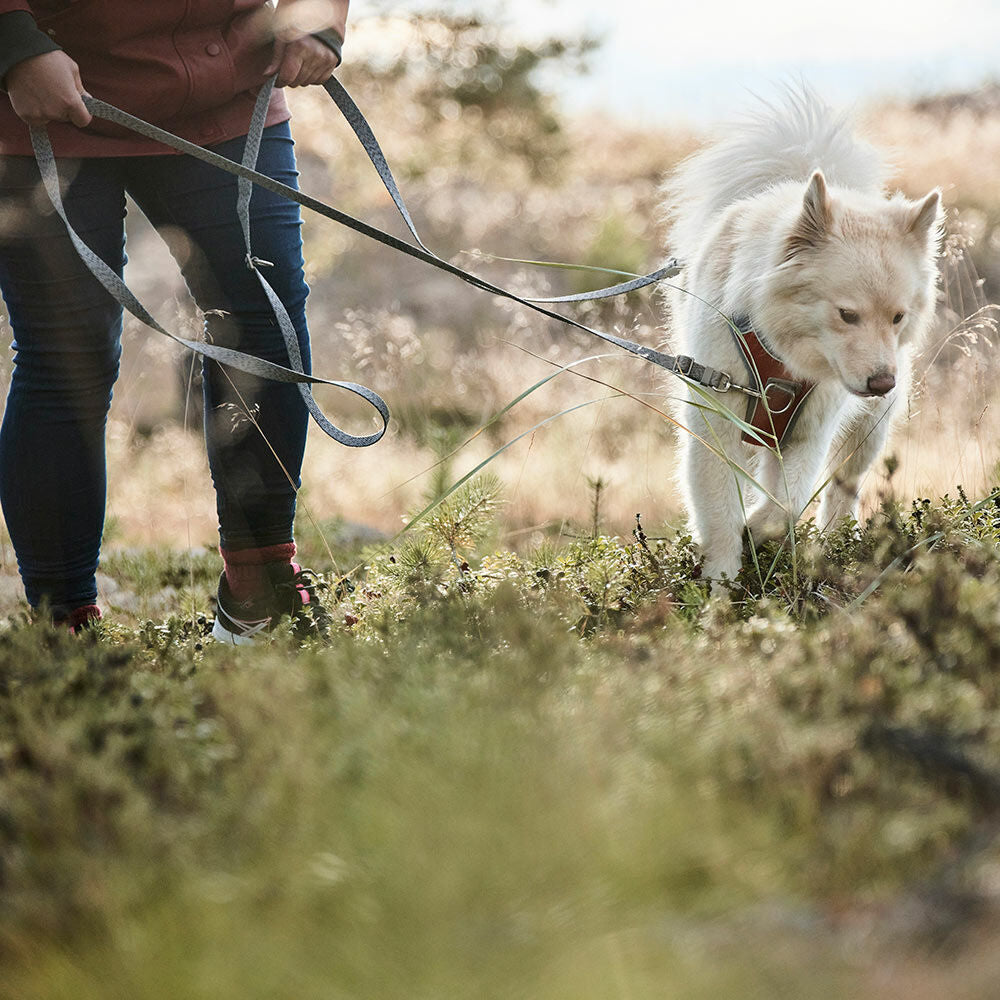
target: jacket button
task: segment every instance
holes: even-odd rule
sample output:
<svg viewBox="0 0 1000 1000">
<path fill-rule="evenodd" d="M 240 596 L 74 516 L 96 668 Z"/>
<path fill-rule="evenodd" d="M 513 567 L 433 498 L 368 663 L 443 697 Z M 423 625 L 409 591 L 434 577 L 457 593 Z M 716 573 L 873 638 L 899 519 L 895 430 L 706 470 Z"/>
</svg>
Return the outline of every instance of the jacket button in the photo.
<svg viewBox="0 0 1000 1000">
<path fill-rule="evenodd" d="M 221 48 L 219 44 L 213 42 L 206 46 L 206 52 L 211 56 L 216 56 L 220 54 Z"/>
</svg>

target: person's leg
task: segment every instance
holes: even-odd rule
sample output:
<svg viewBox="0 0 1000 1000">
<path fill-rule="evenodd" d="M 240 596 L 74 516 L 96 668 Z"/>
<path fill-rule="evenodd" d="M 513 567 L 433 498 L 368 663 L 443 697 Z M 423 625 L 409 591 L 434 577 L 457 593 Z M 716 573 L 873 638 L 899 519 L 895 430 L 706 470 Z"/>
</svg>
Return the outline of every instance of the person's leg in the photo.
<svg viewBox="0 0 1000 1000">
<path fill-rule="evenodd" d="M 294 564 L 293 521 L 308 420 L 307 411 L 297 386 L 260 380 L 209 362 L 205 366 L 206 434 L 210 464 L 217 493 L 221 548 L 225 563 L 213 636 L 223 642 L 246 644 L 284 615 L 292 615 L 305 635 L 324 631 L 325 612 L 315 601 L 310 577 Z M 291 362 L 274 312 L 253 271 L 245 263 L 246 252 L 236 211 L 236 181 L 231 176 L 187 157 L 134 164 L 128 188 L 156 227 L 166 236 L 198 305 L 206 314 L 206 335 L 216 342 L 287 366 Z M 298 205 L 256 187 L 250 203 L 252 254 L 271 263 L 265 274 L 292 320 L 304 369 L 311 370 L 305 305 L 308 290 L 304 279 Z M 286 124 L 265 130 L 257 169 L 294 187 L 297 180 L 292 141 Z M 241 138 L 214 148 L 233 159 L 241 158 L 244 142 Z"/>
<path fill-rule="evenodd" d="M 84 266 L 42 190 L 33 159 L 14 157 L 0 159 L 0 284 L 14 336 L 14 365 L 0 436 L 0 499 L 29 603 L 34 607 L 47 600 L 59 618 L 95 602 L 97 591 L 95 576 L 104 521 L 106 486 L 104 431 L 120 355 L 121 309 Z M 115 160 L 85 160 L 60 165 L 63 179 L 73 178 L 64 196 L 67 212 L 78 233 L 109 266 L 120 274 L 124 263 L 124 195 Z"/>
<path fill-rule="evenodd" d="M 191 293 L 206 316 L 206 332 L 210 341 L 288 366 L 289 358 L 276 318 L 255 274 L 245 264 L 246 253 L 236 211 L 236 178 L 190 157 L 147 157 L 131 161 L 127 188 L 152 223 L 164 234 L 181 267 Z M 233 551 L 290 543 L 308 416 L 296 385 L 274 383 L 208 362 L 205 366 L 206 435 L 211 472 L 217 493 L 222 547 Z M 304 306 L 308 290 L 304 281 L 299 206 L 267 191 L 255 187 L 250 204 L 253 255 L 274 264 L 263 271 L 287 309 L 295 328 L 305 368 L 309 371 L 310 357 Z M 286 124 L 265 129 L 257 168 L 294 187 L 297 178 L 292 141 Z M 243 138 L 212 148 L 237 161 L 242 154 Z"/>
</svg>

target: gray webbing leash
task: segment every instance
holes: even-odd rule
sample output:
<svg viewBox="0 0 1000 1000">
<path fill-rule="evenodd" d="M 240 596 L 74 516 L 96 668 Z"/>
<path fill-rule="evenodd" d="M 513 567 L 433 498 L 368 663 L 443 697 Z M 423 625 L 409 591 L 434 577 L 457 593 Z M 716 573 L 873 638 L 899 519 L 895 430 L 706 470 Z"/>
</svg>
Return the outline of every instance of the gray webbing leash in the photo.
<svg viewBox="0 0 1000 1000">
<path fill-rule="evenodd" d="M 675 258 L 653 273 L 608 287 L 574 295 L 536 299 L 520 296 L 448 262 L 427 248 L 417 231 L 379 145 L 367 121 L 343 86 L 333 77 L 324 85 L 362 144 L 414 240 L 416 247 L 257 171 L 255 166 L 274 80 L 273 76 L 260 90 L 251 120 L 242 163 L 238 163 L 168 132 L 87 94 L 82 99 L 92 115 L 122 126 L 238 177 L 237 209 L 247 251 L 246 264 L 253 269 L 275 313 L 285 341 L 291 367 L 285 367 L 238 351 L 180 337 L 168 331 L 152 317 L 113 270 L 100 259 L 73 230 L 62 202 L 55 159 L 45 129 L 32 127 L 31 139 L 45 188 L 83 262 L 121 305 L 148 326 L 198 354 L 250 374 L 281 382 L 297 383 L 310 413 L 324 432 L 342 444 L 358 448 L 376 443 L 384 434 L 390 417 L 387 405 L 374 391 L 352 382 L 326 379 L 304 373 L 296 333 L 285 309 L 259 268 L 268 264 L 253 257 L 250 244 L 249 205 L 252 182 L 382 244 L 452 274 L 475 287 L 507 299 L 590 334 L 689 380 L 720 392 L 735 390 L 756 394 L 750 387 L 735 385 L 728 374 L 699 364 L 684 355 L 675 357 L 588 326 L 546 307 L 550 304 L 601 299 L 623 294 L 678 274 L 681 268 Z M 316 404 L 310 387 L 316 383 L 348 390 L 370 402 L 382 419 L 381 430 L 366 436 L 353 436 L 332 424 Z"/>
</svg>

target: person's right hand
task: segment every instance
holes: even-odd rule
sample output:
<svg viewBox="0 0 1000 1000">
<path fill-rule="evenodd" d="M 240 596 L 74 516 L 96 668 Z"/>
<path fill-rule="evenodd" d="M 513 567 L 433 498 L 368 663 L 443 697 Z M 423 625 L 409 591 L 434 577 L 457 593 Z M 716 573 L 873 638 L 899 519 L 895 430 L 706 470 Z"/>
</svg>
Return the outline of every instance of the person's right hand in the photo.
<svg viewBox="0 0 1000 1000">
<path fill-rule="evenodd" d="M 82 128 L 90 123 L 91 117 L 82 100 L 84 91 L 77 64 L 62 50 L 52 51 L 31 57 L 15 64 L 6 74 L 5 82 L 14 111 L 28 125 L 43 126 L 51 122 L 69 122 Z"/>
</svg>

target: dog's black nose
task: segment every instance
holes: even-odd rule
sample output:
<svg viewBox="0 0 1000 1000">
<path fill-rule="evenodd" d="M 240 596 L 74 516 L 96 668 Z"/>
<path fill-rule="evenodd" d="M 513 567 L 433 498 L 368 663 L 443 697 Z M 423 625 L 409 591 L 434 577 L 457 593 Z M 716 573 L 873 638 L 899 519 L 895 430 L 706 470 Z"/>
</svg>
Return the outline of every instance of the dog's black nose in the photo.
<svg viewBox="0 0 1000 1000">
<path fill-rule="evenodd" d="M 869 377 L 867 381 L 867 387 L 869 394 L 877 396 L 884 396 L 894 388 L 896 383 L 895 376 L 891 373 L 880 373 Z"/>
</svg>

